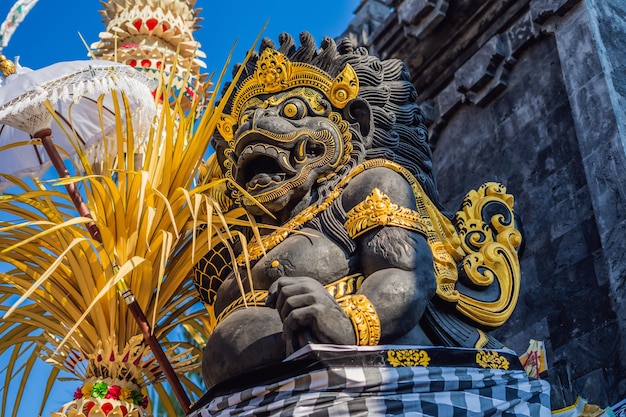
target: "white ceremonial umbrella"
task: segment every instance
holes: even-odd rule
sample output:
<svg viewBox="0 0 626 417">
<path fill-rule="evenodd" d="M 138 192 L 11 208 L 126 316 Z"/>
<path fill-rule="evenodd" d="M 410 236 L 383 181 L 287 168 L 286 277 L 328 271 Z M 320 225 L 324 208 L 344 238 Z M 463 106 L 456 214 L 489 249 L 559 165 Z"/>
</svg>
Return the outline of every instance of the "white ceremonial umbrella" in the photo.
<svg viewBox="0 0 626 417">
<path fill-rule="evenodd" d="M 134 130 L 135 152 L 143 145 L 156 110 L 150 86 L 153 81 L 128 66 L 107 61 L 75 61 L 58 63 L 36 71 L 22 70 L 7 77 L 0 89 L 0 173 L 18 176 L 40 176 L 52 166 L 52 158 L 43 150 L 44 132 L 50 130 L 50 136 L 62 159 L 75 155 L 78 147 L 85 153 L 90 163 L 95 166 L 116 150 L 114 94 L 120 104 L 118 111 L 123 122 L 130 116 Z M 12 184 L 0 175 L 0 192 Z M 122 94 L 127 98 L 131 114 L 125 115 Z M 55 117 L 45 105 L 47 100 L 54 109 Z"/>
</svg>

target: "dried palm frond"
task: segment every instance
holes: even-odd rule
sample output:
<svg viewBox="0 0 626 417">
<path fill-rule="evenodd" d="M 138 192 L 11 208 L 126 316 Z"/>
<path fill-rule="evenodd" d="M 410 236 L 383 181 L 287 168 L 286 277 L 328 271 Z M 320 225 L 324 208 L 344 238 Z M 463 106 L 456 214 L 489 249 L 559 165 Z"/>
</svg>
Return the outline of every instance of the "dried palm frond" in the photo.
<svg viewBox="0 0 626 417">
<path fill-rule="evenodd" d="M 86 174 L 54 182 L 23 180 L 5 175 L 15 184 L 13 192 L 0 196 L 0 262 L 10 265 L 9 271 L 0 272 L 0 312 L 4 316 L 0 323 L 0 354 L 10 359 L 4 373 L 1 414 L 5 416 L 8 403 L 12 403 L 15 416 L 36 359 L 41 356 L 54 366 L 49 373 L 41 407 L 42 412 L 48 395 L 61 370 L 71 373 L 84 382 L 91 378 L 124 377 L 141 387 L 154 382 L 167 412 L 174 416 L 174 405 L 163 387 L 158 384 L 162 375 L 158 367 L 147 365 L 151 354 L 136 338 L 142 333 L 115 289 L 121 286 L 129 287 L 149 320 L 155 335 L 163 342 L 170 361 L 180 374 L 182 384 L 198 398 L 204 390 L 183 373 L 197 364 L 198 348 L 186 343 L 175 343 L 177 326 L 183 324 L 196 331 L 203 331 L 202 317 L 207 312 L 198 306 L 196 292 L 189 278 L 192 265 L 211 247 L 229 237 L 228 227 L 246 224 L 239 210 L 224 212 L 209 190 L 223 185 L 219 180 L 194 183 L 221 110 L 214 98 L 205 103 L 206 91 L 198 91 L 188 110 L 184 110 L 179 99 L 164 88 L 156 91 L 156 97 L 163 97 L 160 112 L 151 130 L 144 155 L 139 158 L 126 152 L 134 149 L 132 121 L 119 119 L 116 126 L 117 148 L 97 171 L 88 166 L 79 167 Z M 71 200 L 58 186 L 72 182 L 82 187 L 92 218 L 76 217 Z M 93 221 L 100 231 L 101 242 L 93 239 L 84 225 Z M 142 356 L 135 369 L 129 369 L 128 355 Z M 116 108 L 129 111 L 126 100 L 114 100 Z M 17 385 L 17 398 L 8 400 L 9 389 Z"/>
</svg>

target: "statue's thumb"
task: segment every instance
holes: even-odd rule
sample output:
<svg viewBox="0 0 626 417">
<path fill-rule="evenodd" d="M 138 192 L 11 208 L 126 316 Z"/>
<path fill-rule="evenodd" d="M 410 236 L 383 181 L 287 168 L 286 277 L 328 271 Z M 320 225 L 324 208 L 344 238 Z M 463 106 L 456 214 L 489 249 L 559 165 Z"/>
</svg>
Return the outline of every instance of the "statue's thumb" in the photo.
<svg viewBox="0 0 626 417">
<path fill-rule="evenodd" d="M 273 282 L 268 291 L 270 293 L 269 294 L 264 301 L 266 306 L 272 308 L 276 308 L 277 296 L 277 292 L 278 286 L 277 282 Z"/>
</svg>

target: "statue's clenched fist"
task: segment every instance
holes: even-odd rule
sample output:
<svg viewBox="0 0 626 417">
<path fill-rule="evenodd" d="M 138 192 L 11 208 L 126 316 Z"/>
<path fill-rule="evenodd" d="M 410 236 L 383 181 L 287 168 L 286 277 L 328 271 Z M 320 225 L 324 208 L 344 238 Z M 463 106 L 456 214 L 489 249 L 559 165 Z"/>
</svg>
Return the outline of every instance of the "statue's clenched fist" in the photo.
<svg viewBox="0 0 626 417">
<path fill-rule="evenodd" d="M 265 304 L 276 309 L 283 323 L 283 336 L 285 340 L 287 352 L 295 351 L 310 342 L 347 345 L 355 343 L 355 333 L 351 322 L 349 318 L 337 302 L 329 293 L 320 282 L 308 277 L 282 277 L 273 283 L 269 290 L 270 294 Z"/>
</svg>

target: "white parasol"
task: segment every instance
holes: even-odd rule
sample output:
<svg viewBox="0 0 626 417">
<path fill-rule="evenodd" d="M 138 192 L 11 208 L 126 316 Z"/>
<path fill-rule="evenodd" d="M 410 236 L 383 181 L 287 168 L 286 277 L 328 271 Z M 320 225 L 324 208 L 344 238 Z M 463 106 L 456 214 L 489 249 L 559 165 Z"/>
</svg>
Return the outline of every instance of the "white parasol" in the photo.
<svg viewBox="0 0 626 417">
<path fill-rule="evenodd" d="M 130 67 L 107 61 L 75 61 L 55 64 L 36 71 L 18 69 L 17 73 L 7 77 L 0 89 L 0 124 L 0 154 L 0 173 L 21 176 L 41 176 L 53 163 L 42 147 L 43 138 L 40 132 L 50 129 L 54 143 L 62 158 L 75 154 L 79 147 L 85 152 L 91 164 L 96 165 L 116 149 L 114 130 L 116 120 L 113 99 L 114 94 L 122 104 L 122 93 L 128 100 L 131 114 L 126 116 L 123 106 L 117 111 L 123 122 L 129 115 L 132 119 L 136 152 L 143 143 L 155 113 L 154 101 L 149 86 L 150 80 Z M 0 191 L 12 184 L 4 178 L 0 177 Z M 45 105 L 47 100 L 54 109 L 55 117 Z"/>
</svg>

